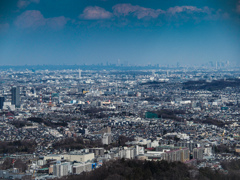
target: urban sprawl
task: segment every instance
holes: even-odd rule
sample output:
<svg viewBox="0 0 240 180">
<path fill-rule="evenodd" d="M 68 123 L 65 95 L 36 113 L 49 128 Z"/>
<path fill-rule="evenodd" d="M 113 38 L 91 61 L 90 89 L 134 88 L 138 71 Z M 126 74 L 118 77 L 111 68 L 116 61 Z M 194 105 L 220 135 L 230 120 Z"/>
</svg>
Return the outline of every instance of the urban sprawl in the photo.
<svg viewBox="0 0 240 180">
<path fill-rule="evenodd" d="M 238 160 L 240 151 L 240 71 L 236 68 L 214 68 L 164 68 L 123 70 L 119 69 L 95 70 L 86 69 L 40 70 L 20 70 L 4 69 L 0 73 L 0 179 L 52 179 L 75 174 L 92 171 L 99 168 L 109 161 L 120 159 L 133 159 L 147 161 L 164 161 L 172 162 L 179 161 L 197 169 L 206 167 L 228 173 L 222 166 L 222 162 Z"/>
</svg>

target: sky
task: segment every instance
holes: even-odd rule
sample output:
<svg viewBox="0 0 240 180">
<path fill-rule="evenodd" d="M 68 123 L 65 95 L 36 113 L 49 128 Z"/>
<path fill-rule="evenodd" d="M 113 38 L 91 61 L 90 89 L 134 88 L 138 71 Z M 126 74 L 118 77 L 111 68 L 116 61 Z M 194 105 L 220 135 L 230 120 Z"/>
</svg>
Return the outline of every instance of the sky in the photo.
<svg viewBox="0 0 240 180">
<path fill-rule="evenodd" d="M 107 63 L 112 64 L 149 65 L 147 64 L 172 65 L 176 64 L 185 65 L 199 65 L 211 62 L 221 61 L 240 64 L 240 0 L 0 0 L 0 65 L 40 65 L 44 64 L 59 65 L 105 64 Z"/>
</svg>

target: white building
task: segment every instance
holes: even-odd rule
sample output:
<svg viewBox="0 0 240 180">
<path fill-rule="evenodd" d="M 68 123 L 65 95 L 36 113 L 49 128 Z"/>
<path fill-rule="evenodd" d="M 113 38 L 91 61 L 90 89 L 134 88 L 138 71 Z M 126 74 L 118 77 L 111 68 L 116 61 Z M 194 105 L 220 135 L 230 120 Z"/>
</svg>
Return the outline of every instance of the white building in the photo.
<svg viewBox="0 0 240 180">
<path fill-rule="evenodd" d="M 88 172 L 92 170 L 92 163 L 88 163 L 84 164 L 85 163 L 81 164 L 83 163 L 77 163 L 73 165 L 73 174 L 81 174 L 83 172 Z"/>
<path fill-rule="evenodd" d="M 15 105 L 12 105 L 11 102 L 4 102 L 3 104 L 3 108 L 4 110 L 8 110 L 15 111 Z"/>
<path fill-rule="evenodd" d="M 112 134 L 110 133 L 104 133 L 103 137 L 102 138 L 102 143 L 107 145 L 112 143 Z"/>
<path fill-rule="evenodd" d="M 53 167 L 53 175 L 57 176 L 58 177 L 66 176 L 70 173 L 72 173 L 72 167 L 70 163 L 71 162 L 68 162 L 62 163 L 58 161 L 57 164 L 56 163 Z"/>
<path fill-rule="evenodd" d="M 155 140 L 152 142 L 147 143 L 147 148 L 154 148 L 159 146 L 159 142 Z"/>
</svg>

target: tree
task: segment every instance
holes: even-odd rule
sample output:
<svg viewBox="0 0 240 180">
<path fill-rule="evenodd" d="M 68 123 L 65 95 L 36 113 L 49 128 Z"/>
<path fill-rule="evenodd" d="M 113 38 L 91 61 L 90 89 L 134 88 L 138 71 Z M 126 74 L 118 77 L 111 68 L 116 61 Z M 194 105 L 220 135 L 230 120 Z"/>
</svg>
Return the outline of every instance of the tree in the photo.
<svg viewBox="0 0 240 180">
<path fill-rule="evenodd" d="M 21 173 L 22 172 L 25 172 L 27 169 L 27 164 L 22 161 L 21 159 L 17 159 L 14 164 L 14 167 L 19 169 Z"/>
<path fill-rule="evenodd" d="M 3 163 L 2 166 L 3 171 L 4 170 L 9 169 L 13 167 L 12 160 L 13 159 L 7 158 L 6 158 Z"/>
</svg>

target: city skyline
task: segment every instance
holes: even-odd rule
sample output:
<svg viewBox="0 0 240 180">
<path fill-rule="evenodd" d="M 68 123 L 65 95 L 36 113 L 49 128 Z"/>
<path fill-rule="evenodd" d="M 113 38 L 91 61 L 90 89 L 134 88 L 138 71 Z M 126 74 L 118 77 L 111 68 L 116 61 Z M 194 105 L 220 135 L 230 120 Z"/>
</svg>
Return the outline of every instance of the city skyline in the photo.
<svg viewBox="0 0 240 180">
<path fill-rule="evenodd" d="M 200 65 L 211 61 L 213 62 L 228 61 L 232 64 L 239 64 L 240 46 L 240 1 L 234 0 L 230 2 L 225 0 L 195 1 L 185 0 L 181 1 L 173 0 L 169 2 L 159 1 L 138 1 L 108 0 L 74 1 L 70 2 L 65 0 L 60 1 L 32 0 L 16 0 L 10 1 L 1 0 L 0 21 L 0 36 L 1 40 L 0 47 L 0 65 L 24 65 L 53 64 L 57 65 L 68 64 L 107 64 L 105 63 L 117 64 L 119 60 L 123 64 L 138 64 L 142 65 L 151 64 L 162 64 Z"/>
</svg>

